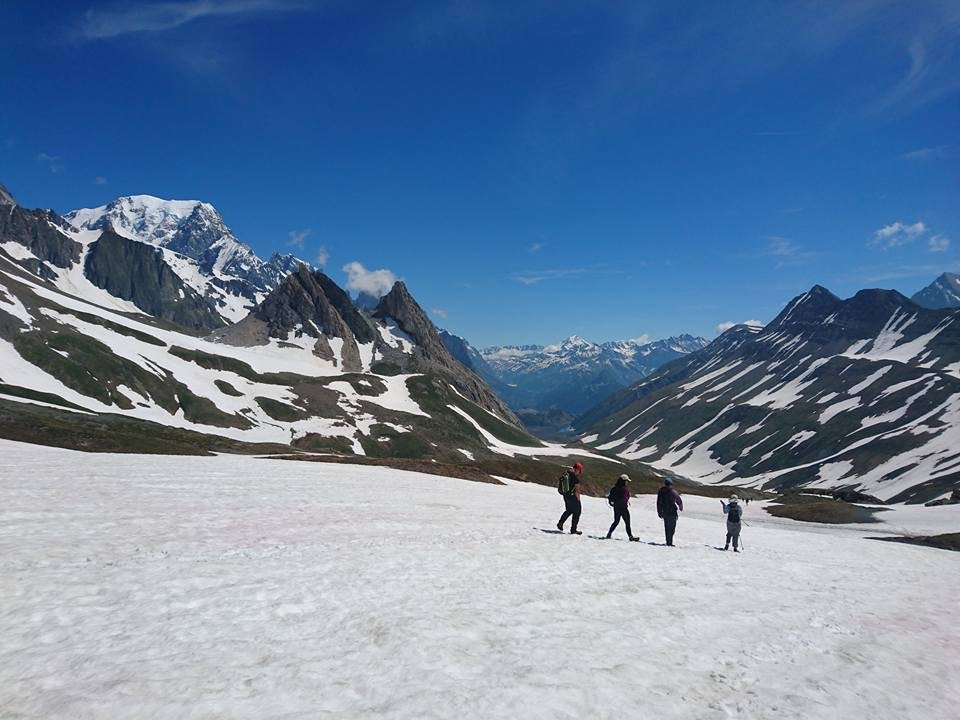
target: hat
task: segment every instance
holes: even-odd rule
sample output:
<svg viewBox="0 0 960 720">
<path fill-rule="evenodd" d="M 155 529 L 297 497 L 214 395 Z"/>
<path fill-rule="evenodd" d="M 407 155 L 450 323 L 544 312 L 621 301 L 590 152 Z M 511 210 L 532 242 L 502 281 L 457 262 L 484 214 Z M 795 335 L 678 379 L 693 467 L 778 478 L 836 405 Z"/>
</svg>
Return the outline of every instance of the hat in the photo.
<svg viewBox="0 0 960 720">
<path fill-rule="evenodd" d="M 627 482 L 631 482 L 631 480 L 627 474 L 621 474 L 618 479 Z"/>
<path fill-rule="evenodd" d="M 582 472 L 583 468 L 582 464 L 578 462 L 573 465 L 573 468 L 574 472 L 578 473 Z"/>
<path fill-rule="evenodd" d="M 738 496 L 736 494 L 732 494 L 729 499 L 729 502 L 734 503 L 738 502 L 739 500 Z"/>
<path fill-rule="evenodd" d="M 664 479 L 664 484 L 668 486 L 672 486 L 673 484 L 673 480 L 669 477 Z"/>
</svg>

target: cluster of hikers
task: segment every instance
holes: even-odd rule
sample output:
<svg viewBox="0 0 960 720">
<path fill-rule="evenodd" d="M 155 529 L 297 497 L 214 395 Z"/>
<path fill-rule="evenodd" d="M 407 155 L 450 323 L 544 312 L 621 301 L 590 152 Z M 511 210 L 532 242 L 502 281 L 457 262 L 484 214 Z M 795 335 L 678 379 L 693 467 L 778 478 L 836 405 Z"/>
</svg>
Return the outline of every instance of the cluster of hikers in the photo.
<svg viewBox="0 0 960 720">
<path fill-rule="evenodd" d="M 583 471 L 582 463 L 576 463 L 558 479 L 558 492 L 564 497 L 565 509 L 557 524 L 557 529 L 563 533 L 567 518 L 571 519 L 570 533 L 577 535 L 583 534 L 578 528 L 582 507 L 580 496 L 580 477 Z M 657 513 L 664 523 L 665 544 L 672 547 L 679 513 L 683 511 L 683 501 L 670 478 L 666 478 L 657 495 Z M 629 541 L 640 541 L 632 532 L 629 507 L 631 495 L 628 485 L 631 481 L 628 475 L 622 474 L 610 490 L 607 499 L 614 512 L 614 518 L 605 538 L 609 539 L 623 519 Z M 739 552 L 743 510 L 738 497 L 735 493 L 726 503 L 721 500 L 722 512 L 726 517 L 726 542 L 723 549 L 728 550 L 732 541 L 734 552 Z"/>
</svg>

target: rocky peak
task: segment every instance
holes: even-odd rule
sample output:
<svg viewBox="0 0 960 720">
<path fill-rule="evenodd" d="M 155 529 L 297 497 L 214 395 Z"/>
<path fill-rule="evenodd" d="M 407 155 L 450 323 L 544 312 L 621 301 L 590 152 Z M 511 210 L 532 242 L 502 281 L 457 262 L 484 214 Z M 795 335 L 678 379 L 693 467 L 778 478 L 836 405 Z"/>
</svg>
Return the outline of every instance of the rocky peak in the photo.
<svg viewBox="0 0 960 720">
<path fill-rule="evenodd" d="M 393 319 L 401 330 L 411 337 L 421 350 L 427 359 L 447 365 L 452 359 L 447 351 L 437 330 L 427 315 L 412 296 L 403 281 L 397 281 L 389 293 L 381 298 L 373 314 L 378 319 Z"/>
<path fill-rule="evenodd" d="M 17 202 L 9 191 L 0 183 L 0 207 L 4 207 L 17 206 Z"/>
<path fill-rule="evenodd" d="M 935 281 L 925 288 L 912 296 L 912 301 L 921 306 L 930 309 L 960 308 L 960 275 L 946 272 L 938 277 Z"/>
</svg>

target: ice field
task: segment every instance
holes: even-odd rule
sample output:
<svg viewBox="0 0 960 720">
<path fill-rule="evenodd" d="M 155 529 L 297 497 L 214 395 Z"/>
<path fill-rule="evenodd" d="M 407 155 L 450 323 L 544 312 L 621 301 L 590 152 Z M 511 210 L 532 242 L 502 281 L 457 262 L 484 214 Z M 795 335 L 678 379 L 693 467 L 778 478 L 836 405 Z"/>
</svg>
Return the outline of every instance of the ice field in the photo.
<svg viewBox="0 0 960 720">
<path fill-rule="evenodd" d="M 622 526 L 611 541 L 600 540 L 612 518 L 604 500 L 585 498 L 581 537 L 555 534 L 562 503 L 554 489 L 513 482 L 497 486 L 374 467 L 276 461 L 230 456 L 207 458 L 85 454 L 0 440 L 0 718 L 678 718 L 949 718 L 960 704 L 960 633 L 955 620 L 960 587 L 960 553 L 862 538 L 916 528 L 917 532 L 960 531 L 960 507 L 897 509 L 869 528 L 813 526 L 770 517 L 754 502 L 745 513 L 744 554 L 723 553 L 724 524 L 719 501 L 686 495 L 675 548 L 663 547 L 651 495 L 633 500 L 634 531 L 643 541 L 628 544 Z"/>
</svg>

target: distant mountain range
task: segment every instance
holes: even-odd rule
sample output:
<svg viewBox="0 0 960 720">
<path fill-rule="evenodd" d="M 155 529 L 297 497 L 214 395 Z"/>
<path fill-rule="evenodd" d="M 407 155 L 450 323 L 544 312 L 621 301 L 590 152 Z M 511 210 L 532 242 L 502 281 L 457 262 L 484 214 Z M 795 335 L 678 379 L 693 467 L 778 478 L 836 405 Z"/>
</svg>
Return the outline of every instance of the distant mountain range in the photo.
<svg viewBox="0 0 960 720">
<path fill-rule="evenodd" d="M 606 400 L 575 421 L 585 443 L 700 481 L 784 490 L 794 488 L 852 489 L 889 501 L 920 502 L 947 495 L 960 486 L 960 310 L 923 308 L 894 290 L 865 290 L 844 301 L 818 285 L 792 301 L 767 327 L 736 326 L 706 347 L 662 367 L 657 372 Z"/>
<path fill-rule="evenodd" d="M 498 346 L 477 350 L 464 339 L 447 333 L 442 336 L 451 354 L 485 379 L 504 399 L 513 410 L 549 426 L 551 422 L 543 420 L 546 412 L 554 423 L 561 418 L 570 419 L 594 406 L 611 394 L 648 375 L 662 365 L 708 345 L 706 339 L 685 335 L 656 341 L 640 340 L 616 341 L 596 344 L 574 335 L 555 345 Z"/>
</svg>

